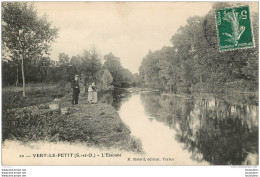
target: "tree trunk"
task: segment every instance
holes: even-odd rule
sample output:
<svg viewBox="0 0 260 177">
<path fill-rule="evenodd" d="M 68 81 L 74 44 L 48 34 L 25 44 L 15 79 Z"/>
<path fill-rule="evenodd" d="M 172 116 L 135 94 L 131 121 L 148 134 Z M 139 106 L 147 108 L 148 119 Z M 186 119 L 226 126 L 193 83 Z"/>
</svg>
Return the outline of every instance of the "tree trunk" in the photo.
<svg viewBox="0 0 260 177">
<path fill-rule="evenodd" d="M 24 69 L 24 60 L 22 56 L 22 73 L 23 87 L 23 97 L 27 96 L 26 95 L 26 91 L 25 82 Z"/>
<path fill-rule="evenodd" d="M 19 77 L 18 79 L 19 75 L 18 74 L 19 70 L 17 69 L 19 69 L 19 65 L 17 63 L 17 68 L 16 81 L 16 87 L 18 87 L 19 79 L 18 81 Z"/>
</svg>

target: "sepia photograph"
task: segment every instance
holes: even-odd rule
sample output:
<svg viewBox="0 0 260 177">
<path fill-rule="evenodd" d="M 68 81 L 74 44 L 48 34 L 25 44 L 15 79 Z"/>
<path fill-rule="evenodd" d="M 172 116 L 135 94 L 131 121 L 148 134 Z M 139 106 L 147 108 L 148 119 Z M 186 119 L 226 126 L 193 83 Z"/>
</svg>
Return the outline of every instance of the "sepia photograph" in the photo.
<svg viewBox="0 0 260 177">
<path fill-rule="evenodd" d="M 258 118 L 259 8 L 259 2 L 144 2 L 22 2 L 6 1 L 1 3 L 2 111 L 1 128 L 2 132 L 1 161 L 2 166 L 112 166 L 217 166 L 255 166 L 259 166 Z"/>
</svg>

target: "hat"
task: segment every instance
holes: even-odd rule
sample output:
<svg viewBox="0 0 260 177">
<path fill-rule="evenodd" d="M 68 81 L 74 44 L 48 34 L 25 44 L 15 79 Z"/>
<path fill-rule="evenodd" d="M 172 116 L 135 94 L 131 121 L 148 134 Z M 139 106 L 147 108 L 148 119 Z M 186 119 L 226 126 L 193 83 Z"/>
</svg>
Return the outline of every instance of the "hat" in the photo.
<svg viewBox="0 0 260 177">
<path fill-rule="evenodd" d="M 75 77 L 79 77 L 79 75 L 75 75 Z"/>
</svg>

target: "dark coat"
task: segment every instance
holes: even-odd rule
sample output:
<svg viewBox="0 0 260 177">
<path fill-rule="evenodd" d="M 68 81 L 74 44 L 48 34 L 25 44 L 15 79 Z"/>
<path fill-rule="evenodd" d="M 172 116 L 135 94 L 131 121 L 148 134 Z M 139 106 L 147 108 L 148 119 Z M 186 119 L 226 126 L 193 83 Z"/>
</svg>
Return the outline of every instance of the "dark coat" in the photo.
<svg viewBox="0 0 260 177">
<path fill-rule="evenodd" d="M 71 83 L 71 87 L 73 90 L 73 92 L 80 92 L 79 82 L 74 79 Z"/>
</svg>

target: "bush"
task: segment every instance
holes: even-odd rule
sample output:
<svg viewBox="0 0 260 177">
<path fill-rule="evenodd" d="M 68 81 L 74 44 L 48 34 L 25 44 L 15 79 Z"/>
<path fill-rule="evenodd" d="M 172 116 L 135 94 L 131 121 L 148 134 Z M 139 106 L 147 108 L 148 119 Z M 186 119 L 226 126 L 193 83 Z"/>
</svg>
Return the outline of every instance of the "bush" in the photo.
<svg viewBox="0 0 260 177">
<path fill-rule="evenodd" d="M 258 90 L 258 84 L 259 83 L 250 81 L 242 80 L 236 80 L 238 81 L 229 82 L 225 84 L 225 86 L 228 92 L 229 91 L 233 91 L 242 92 L 253 91 L 253 92 Z"/>
</svg>

